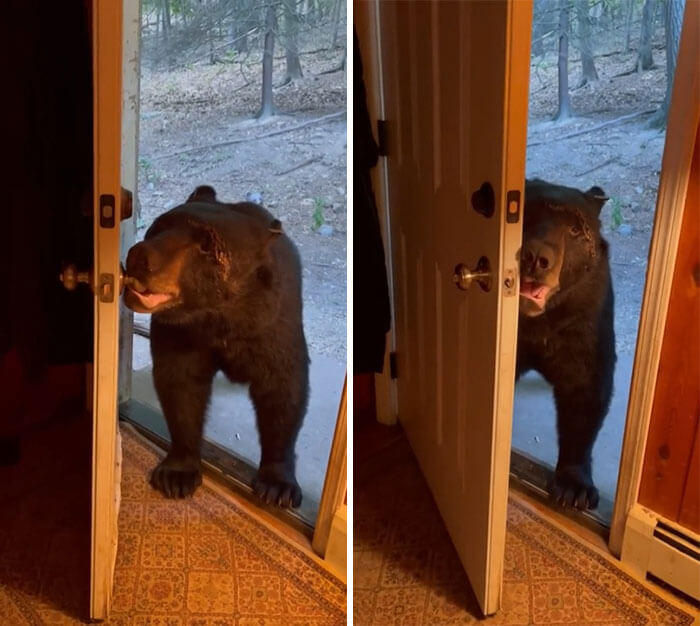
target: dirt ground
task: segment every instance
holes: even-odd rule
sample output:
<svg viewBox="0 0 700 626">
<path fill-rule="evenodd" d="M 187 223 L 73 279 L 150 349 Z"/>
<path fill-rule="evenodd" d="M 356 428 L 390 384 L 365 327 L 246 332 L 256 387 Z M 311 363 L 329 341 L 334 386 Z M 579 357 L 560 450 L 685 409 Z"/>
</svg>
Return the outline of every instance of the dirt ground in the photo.
<svg viewBox="0 0 700 626">
<path fill-rule="evenodd" d="M 141 82 L 139 165 L 139 192 L 140 210 L 137 239 L 141 239 L 150 223 L 161 213 L 184 201 L 198 184 L 212 184 L 221 200 L 231 202 L 245 201 L 247 194 L 259 194 L 263 205 L 277 216 L 302 253 L 306 336 L 312 354 L 324 354 L 345 362 L 346 346 L 346 71 L 327 72 L 338 65 L 343 51 L 338 49 L 302 55 L 303 79 L 275 89 L 274 98 L 278 114 L 264 121 L 253 119 L 260 105 L 260 65 L 252 58 L 249 66 L 227 63 L 201 63 L 172 70 L 155 70 L 143 64 Z M 274 80 L 284 75 L 283 59 L 277 59 Z"/>
<path fill-rule="evenodd" d="M 651 114 L 637 116 L 570 138 L 566 136 L 633 113 L 655 110 L 663 101 L 666 87 L 664 50 L 654 49 L 654 59 L 657 69 L 619 77 L 634 65 L 635 52 L 595 58 L 599 81 L 571 91 L 572 110 L 576 116 L 561 124 L 550 121 L 557 110 L 557 69 L 554 55 L 550 54 L 532 66 L 530 82 L 530 114 L 528 134 L 527 175 L 584 189 L 597 185 L 603 188 L 610 198 L 602 209 L 601 219 L 605 236 L 610 243 L 615 305 L 616 337 L 618 354 L 634 352 L 659 180 L 665 133 L 646 127 Z M 570 84 L 575 87 L 580 69 L 579 64 L 571 63 Z"/>
</svg>

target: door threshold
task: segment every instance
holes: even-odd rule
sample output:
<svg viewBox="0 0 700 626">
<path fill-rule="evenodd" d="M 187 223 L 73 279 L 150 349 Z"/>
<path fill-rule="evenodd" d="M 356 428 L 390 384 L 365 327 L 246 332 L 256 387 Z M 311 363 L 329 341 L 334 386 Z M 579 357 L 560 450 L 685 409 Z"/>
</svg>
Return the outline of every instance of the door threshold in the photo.
<svg viewBox="0 0 700 626">
<path fill-rule="evenodd" d="M 248 462 L 229 451 L 205 439 L 202 443 L 202 464 L 203 474 L 216 483 L 244 499 L 247 503 L 288 526 L 310 540 L 314 531 L 314 525 L 294 509 L 286 509 L 264 503 L 253 493 L 251 485 L 257 470 Z M 170 440 L 167 432 L 157 426 L 162 420 L 159 414 L 148 406 L 130 399 L 119 406 L 119 416 L 150 442 L 164 452 L 170 447 Z M 312 508 L 317 511 L 319 503 L 312 503 Z"/>
<path fill-rule="evenodd" d="M 511 452 L 510 487 L 534 500 L 543 512 L 551 511 L 552 514 L 567 520 L 567 524 L 577 525 L 585 529 L 587 537 L 590 533 L 604 539 L 607 546 L 610 529 L 610 523 L 613 507 L 613 502 L 601 494 L 598 506 L 595 510 L 582 511 L 575 509 L 564 508 L 552 502 L 550 498 L 546 487 L 555 470 L 523 452 L 513 449 Z"/>
</svg>

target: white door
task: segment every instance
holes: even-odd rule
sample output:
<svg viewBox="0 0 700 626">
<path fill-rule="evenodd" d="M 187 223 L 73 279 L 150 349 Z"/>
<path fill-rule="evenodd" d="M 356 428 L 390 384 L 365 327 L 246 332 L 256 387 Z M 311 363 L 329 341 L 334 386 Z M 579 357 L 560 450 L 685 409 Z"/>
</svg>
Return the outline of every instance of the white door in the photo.
<svg viewBox="0 0 700 626">
<path fill-rule="evenodd" d="M 94 266 L 93 270 L 95 335 L 93 382 L 93 445 L 91 585 L 90 618 L 103 619 L 107 617 L 111 596 L 114 562 L 116 557 L 119 480 L 119 445 L 117 431 L 117 376 L 118 362 L 120 181 L 122 78 L 122 0 L 92 1 L 94 152 Z"/>
<path fill-rule="evenodd" d="M 422 469 L 484 614 L 499 610 L 504 556 L 518 304 L 518 254 L 521 238 L 520 214 L 524 180 L 532 3 L 519 0 L 485 2 L 438 1 L 424 2 L 381 1 L 377 4 L 388 153 L 388 183 L 395 293 L 395 324 L 397 339 L 398 415 Z M 458 263 L 474 269 L 482 257 L 488 260 L 492 278 L 488 292 L 475 282 L 465 292 L 452 280 Z"/>
</svg>

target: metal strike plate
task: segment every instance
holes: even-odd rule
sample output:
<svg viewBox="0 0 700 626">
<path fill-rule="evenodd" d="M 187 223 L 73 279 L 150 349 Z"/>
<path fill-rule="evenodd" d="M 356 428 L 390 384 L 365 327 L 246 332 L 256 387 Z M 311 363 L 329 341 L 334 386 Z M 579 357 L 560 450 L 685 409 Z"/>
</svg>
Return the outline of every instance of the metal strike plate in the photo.
<svg viewBox="0 0 700 626">
<path fill-rule="evenodd" d="M 518 292 L 518 278 L 515 269 L 506 269 L 504 273 L 504 281 L 503 296 L 515 296 Z"/>
<path fill-rule="evenodd" d="M 97 283 L 97 294 L 100 301 L 104 303 L 110 303 L 114 301 L 114 275 L 110 273 L 99 274 L 99 279 Z"/>
</svg>

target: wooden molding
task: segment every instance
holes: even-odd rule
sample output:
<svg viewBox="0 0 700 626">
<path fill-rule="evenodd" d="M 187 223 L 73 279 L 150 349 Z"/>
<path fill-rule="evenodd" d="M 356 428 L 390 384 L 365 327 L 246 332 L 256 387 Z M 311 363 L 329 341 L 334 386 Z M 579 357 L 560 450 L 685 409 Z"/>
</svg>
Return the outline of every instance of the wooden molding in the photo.
<svg viewBox="0 0 700 626">
<path fill-rule="evenodd" d="M 337 421 L 329 458 L 328 465 L 312 542 L 313 549 L 321 558 L 325 557 L 334 517 L 345 499 L 347 488 L 346 470 L 347 466 L 347 374 L 346 376 L 340 402 Z"/>
</svg>

